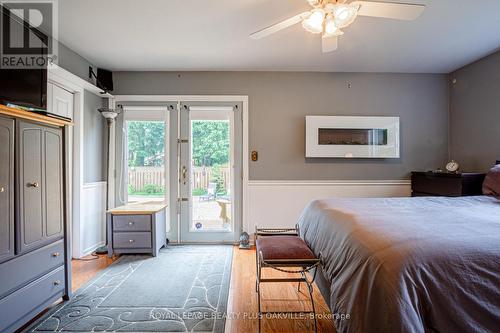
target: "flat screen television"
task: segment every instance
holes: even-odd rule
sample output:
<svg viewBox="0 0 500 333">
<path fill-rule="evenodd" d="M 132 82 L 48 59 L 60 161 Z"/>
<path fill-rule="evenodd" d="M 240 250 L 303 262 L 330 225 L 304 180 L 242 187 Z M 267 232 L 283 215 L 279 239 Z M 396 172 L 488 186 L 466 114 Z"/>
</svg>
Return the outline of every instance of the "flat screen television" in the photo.
<svg viewBox="0 0 500 333">
<path fill-rule="evenodd" d="M 47 110 L 47 67 L 39 67 L 26 69 L 16 68 L 0 68 L 0 103 L 5 105 L 10 104 L 38 110 Z M 24 35 L 28 34 L 30 38 L 34 37 L 38 38 L 43 42 L 49 38 L 37 29 L 32 28 L 21 20 L 15 17 L 12 19 L 7 9 L 0 5 L 2 24 L 4 28 L 8 21 L 9 25 L 17 25 L 17 29 L 24 31 Z M 39 55 L 46 55 L 46 50 L 39 48 Z M 14 28 L 11 26 L 10 29 Z"/>
<path fill-rule="evenodd" d="M 29 108 L 45 110 L 47 109 L 47 69 L 0 69 L 0 103 L 5 105 L 12 104 Z"/>
</svg>

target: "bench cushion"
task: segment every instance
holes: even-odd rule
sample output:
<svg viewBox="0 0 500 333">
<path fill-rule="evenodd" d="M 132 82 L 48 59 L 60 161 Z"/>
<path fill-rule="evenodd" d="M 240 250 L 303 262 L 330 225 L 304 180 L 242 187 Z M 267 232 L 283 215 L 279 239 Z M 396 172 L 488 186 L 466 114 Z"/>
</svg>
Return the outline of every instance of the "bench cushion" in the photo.
<svg viewBox="0 0 500 333">
<path fill-rule="evenodd" d="M 263 258 L 264 260 L 287 259 L 316 259 L 316 257 L 303 240 L 298 236 L 264 236 L 256 239 L 256 244 L 257 252 L 262 252 Z"/>
</svg>

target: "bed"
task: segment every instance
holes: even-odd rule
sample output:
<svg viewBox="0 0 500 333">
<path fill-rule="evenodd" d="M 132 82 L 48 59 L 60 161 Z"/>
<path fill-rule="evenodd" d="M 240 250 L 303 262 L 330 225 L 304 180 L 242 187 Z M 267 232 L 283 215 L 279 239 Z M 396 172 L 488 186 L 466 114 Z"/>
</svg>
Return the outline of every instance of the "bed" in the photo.
<svg viewBox="0 0 500 333">
<path fill-rule="evenodd" d="M 299 220 L 300 234 L 316 255 L 322 253 L 323 265 L 319 272 L 318 284 L 331 309 L 338 332 L 492 332 L 499 329 L 500 321 L 500 201 L 490 196 L 475 196 L 454 198 L 436 197 L 404 198 L 366 198 L 317 200 L 308 205 Z"/>
</svg>

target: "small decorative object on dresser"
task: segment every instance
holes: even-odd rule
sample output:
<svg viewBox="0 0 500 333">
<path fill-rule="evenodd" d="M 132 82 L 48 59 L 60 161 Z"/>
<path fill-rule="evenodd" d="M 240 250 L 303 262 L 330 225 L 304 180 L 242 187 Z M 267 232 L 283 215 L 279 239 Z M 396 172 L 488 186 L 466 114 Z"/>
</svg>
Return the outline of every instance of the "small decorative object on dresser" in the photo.
<svg viewBox="0 0 500 333">
<path fill-rule="evenodd" d="M 482 185 L 485 177 L 485 173 L 458 173 L 436 172 L 412 172 L 411 177 L 412 196 L 446 196 L 453 197 L 479 195 L 482 195 Z"/>
<path fill-rule="evenodd" d="M 110 257 L 115 253 L 119 254 L 128 253 L 150 253 L 154 256 L 157 256 L 161 248 L 166 245 L 166 215 L 165 211 L 166 205 L 161 203 L 149 203 L 145 204 L 130 204 L 112 209 L 107 212 L 108 257 Z"/>
</svg>

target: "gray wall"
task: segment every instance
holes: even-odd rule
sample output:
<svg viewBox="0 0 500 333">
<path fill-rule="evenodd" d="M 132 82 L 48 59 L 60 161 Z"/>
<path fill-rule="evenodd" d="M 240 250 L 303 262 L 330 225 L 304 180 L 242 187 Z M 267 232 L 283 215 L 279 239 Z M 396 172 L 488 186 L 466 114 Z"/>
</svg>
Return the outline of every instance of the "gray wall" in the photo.
<svg viewBox="0 0 500 333">
<path fill-rule="evenodd" d="M 96 67 L 86 59 L 81 56 L 63 44 L 59 42 L 58 47 L 58 65 L 63 68 L 85 80 L 94 84 L 95 84 L 95 79 L 89 79 L 88 73 L 89 66 L 92 66 L 96 72 Z"/>
<path fill-rule="evenodd" d="M 250 180 L 296 180 L 407 179 L 410 171 L 433 169 L 444 165 L 447 156 L 448 110 L 448 92 L 447 75 L 409 74 L 320 73 L 269 72 L 114 72 L 115 95 L 126 94 L 241 95 L 249 95 L 249 149 L 259 151 L 259 162 L 250 162 Z M 381 160 L 305 159 L 305 115 L 356 115 L 401 116 L 401 159 Z"/>
<path fill-rule="evenodd" d="M 85 91 L 84 96 L 84 138 L 83 142 L 84 152 L 84 182 L 86 183 L 97 182 L 106 180 L 107 128 L 106 121 L 96 109 L 103 106 L 103 99 L 91 92 Z"/>
<path fill-rule="evenodd" d="M 456 84 L 450 83 L 450 156 L 461 164 L 463 171 L 485 171 L 489 169 L 496 159 L 500 160 L 500 52 L 491 55 L 450 74 L 450 81 L 456 78 Z"/>
</svg>

